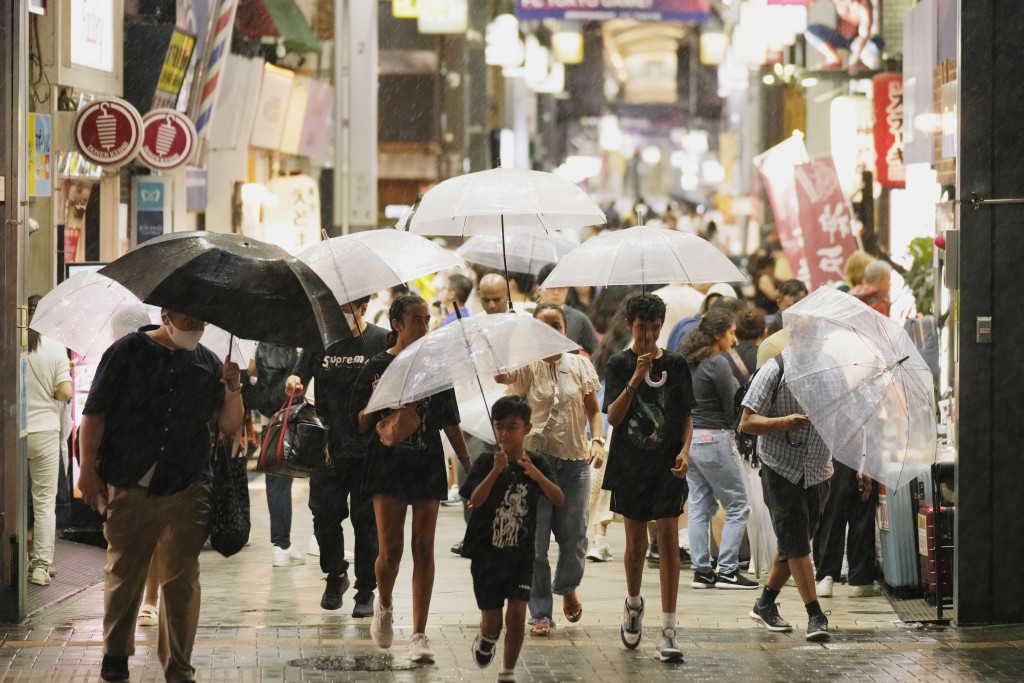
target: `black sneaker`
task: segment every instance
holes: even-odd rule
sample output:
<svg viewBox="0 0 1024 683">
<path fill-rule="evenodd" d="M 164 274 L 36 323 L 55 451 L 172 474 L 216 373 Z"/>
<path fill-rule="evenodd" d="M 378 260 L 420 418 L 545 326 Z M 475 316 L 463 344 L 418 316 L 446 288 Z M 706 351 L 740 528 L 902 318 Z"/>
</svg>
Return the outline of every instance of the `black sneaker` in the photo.
<svg viewBox="0 0 1024 683">
<path fill-rule="evenodd" d="M 805 640 L 817 642 L 828 640 L 830 637 L 828 630 L 828 621 L 827 617 L 823 612 L 809 618 Z"/>
<path fill-rule="evenodd" d="M 104 681 L 110 683 L 124 683 L 129 681 L 128 656 L 120 656 L 104 655 L 102 660 L 100 677 Z"/>
<path fill-rule="evenodd" d="M 708 589 L 715 588 L 716 584 L 716 575 L 711 570 L 702 572 L 695 570 L 691 584 L 691 588 L 696 589 Z"/>
<path fill-rule="evenodd" d="M 371 617 L 373 614 L 373 600 L 374 596 L 372 592 L 366 593 L 361 593 L 357 592 L 354 599 L 354 606 L 352 614 L 353 618 L 360 618 Z"/>
<path fill-rule="evenodd" d="M 463 547 L 463 541 L 459 541 L 452 546 L 450 550 L 453 554 L 461 556 Z"/>
<path fill-rule="evenodd" d="M 326 584 L 321 600 L 320 605 L 324 610 L 338 610 L 342 605 L 342 595 L 350 586 L 350 581 L 346 573 L 339 576 L 329 576 L 325 578 Z"/>
<path fill-rule="evenodd" d="M 719 589 L 747 590 L 751 590 L 759 588 L 759 582 L 752 581 L 737 570 L 730 573 L 722 572 L 718 572 L 716 580 L 715 587 Z"/>
<path fill-rule="evenodd" d="M 688 551 L 684 548 L 680 547 L 679 551 L 680 563 L 680 568 L 692 566 L 692 562 L 691 557 Z"/>
<path fill-rule="evenodd" d="M 749 614 L 750 618 L 763 625 L 770 631 L 781 632 L 788 632 L 792 630 L 792 626 L 779 616 L 778 604 L 762 605 L 760 600 L 756 600 L 752 609 Z"/>
<path fill-rule="evenodd" d="M 658 568 L 660 565 L 660 556 L 657 543 L 651 543 L 646 558 L 647 566 L 651 568 Z"/>
<path fill-rule="evenodd" d="M 482 633 L 478 632 L 472 644 L 471 649 L 475 662 L 479 668 L 486 668 L 493 660 L 496 648 L 496 640 L 485 637 Z"/>
</svg>

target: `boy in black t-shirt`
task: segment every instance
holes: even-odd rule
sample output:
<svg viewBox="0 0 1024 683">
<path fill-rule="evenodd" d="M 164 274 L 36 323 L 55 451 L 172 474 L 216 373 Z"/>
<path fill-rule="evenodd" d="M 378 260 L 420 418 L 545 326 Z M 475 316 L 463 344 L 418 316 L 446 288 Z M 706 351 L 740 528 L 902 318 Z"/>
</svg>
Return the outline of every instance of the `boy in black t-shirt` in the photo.
<svg viewBox="0 0 1024 683">
<path fill-rule="evenodd" d="M 473 658 L 481 668 L 486 667 L 493 658 L 502 623 L 502 608 L 507 600 L 505 616 L 506 636 L 502 668 L 497 681 L 515 681 L 515 668 L 524 637 L 527 604 L 530 597 L 535 556 L 534 538 L 537 504 L 542 492 L 556 507 L 564 503 L 564 493 L 551 480 L 551 471 L 542 456 L 523 450 L 523 439 L 530 431 L 532 409 L 522 396 L 510 395 L 495 401 L 491 416 L 499 450 L 494 453 L 483 453 L 476 460 L 460 490 L 462 497 L 467 498 L 473 513 L 468 522 L 462 554 L 472 560 L 471 569 L 475 596 L 482 613 L 480 630 L 472 646 Z"/>
</svg>

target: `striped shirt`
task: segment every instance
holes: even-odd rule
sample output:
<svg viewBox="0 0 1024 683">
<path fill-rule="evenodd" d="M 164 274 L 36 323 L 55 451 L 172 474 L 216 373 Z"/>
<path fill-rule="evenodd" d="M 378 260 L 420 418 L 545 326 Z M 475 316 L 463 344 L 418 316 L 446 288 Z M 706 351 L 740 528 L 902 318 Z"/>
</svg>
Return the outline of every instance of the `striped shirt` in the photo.
<svg viewBox="0 0 1024 683">
<path fill-rule="evenodd" d="M 766 466 L 793 483 L 799 483 L 802 478 L 805 489 L 830 478 L 833 471 L 831 453 L 813 426 L 807 426 L 799 431 L 790 433 L 790 440 L 802 444 L 794 447 L 787 443 L 786 432 L 771 432 L 758 436 L 757 455 Z M 780 384 L 774 404 L 771 399 L 779 377 L 779 365 L 773 357 L 757 372 L 742 402 L 743 406 L 764 417 L 779 417 L 796 413 L 805 413 L 784 382 Z M 784 360 L 785 365 L 791 362 L 791 352 L 787 349 Z"/>
</svg>

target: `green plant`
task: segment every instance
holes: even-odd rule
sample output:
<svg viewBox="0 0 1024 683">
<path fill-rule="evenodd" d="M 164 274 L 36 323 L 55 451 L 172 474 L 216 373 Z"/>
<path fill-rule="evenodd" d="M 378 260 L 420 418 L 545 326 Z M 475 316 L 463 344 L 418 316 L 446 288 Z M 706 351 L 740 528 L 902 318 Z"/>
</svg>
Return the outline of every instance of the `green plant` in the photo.
<svg viewBox="0 0 1024 683">
<path fill-rule="evenodd" d="M 926 315 L 932 314 L 935 288 L 935 275 L 933 267 L 933 258 L 934 248 L 933 239 L 929 237 L 921 237 L 912 239 L 909 245 L 909 251 L 913 261 L 905 276 L 905 282 L 914 294 L 917 309 L 919 314 Z"/>
</svg>

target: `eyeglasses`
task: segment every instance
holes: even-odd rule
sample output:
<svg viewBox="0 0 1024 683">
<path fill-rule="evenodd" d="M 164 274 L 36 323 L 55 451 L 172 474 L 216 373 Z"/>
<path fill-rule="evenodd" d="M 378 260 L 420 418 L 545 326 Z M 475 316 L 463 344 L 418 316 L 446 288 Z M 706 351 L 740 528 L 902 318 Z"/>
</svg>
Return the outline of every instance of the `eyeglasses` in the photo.
<svg viewBox="0 0 1024 683">
<path fill-rule="evenodd" d="M 199 319 L 185 314 L 177 313 L 169 313 L 168 315 L 175 324 L 176 327 L 184 331 L 195 331 L 205 329 L 209 323 Z"/>
</svg>

